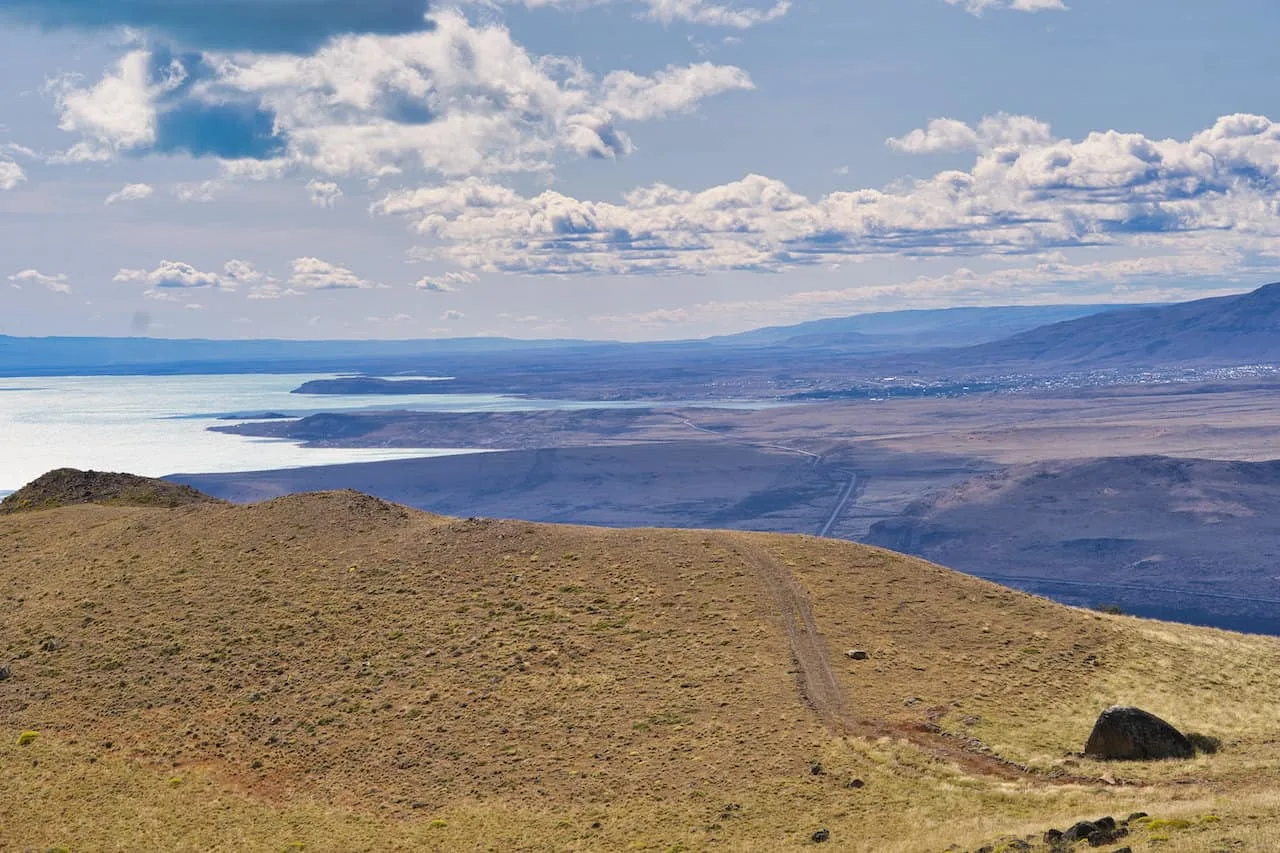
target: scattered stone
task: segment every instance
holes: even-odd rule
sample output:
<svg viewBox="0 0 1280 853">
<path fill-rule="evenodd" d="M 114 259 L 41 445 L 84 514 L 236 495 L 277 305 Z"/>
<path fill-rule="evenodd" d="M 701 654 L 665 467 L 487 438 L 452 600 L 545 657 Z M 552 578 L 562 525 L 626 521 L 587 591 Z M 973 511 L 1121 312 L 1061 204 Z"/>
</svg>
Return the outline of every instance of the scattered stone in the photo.
<svg viewBox="0 0 1280 853">
<path fill-rule="evenodd" d="M 811 775 L 817 776 L 824 775 L 825 771 L 821 763 L 816 762 L 812 764 L 810 769 Z"/>
<path fill-rule="evenodd" d="M 1053 846 L 1061 843 L 1064 836 L 1063 832 L 1055 828 L 1051 828 L 1043 835 L 1043 840 L 1046 845 Z"/>
<path fill-rule="evenodd" d="M 8 680 L 11 676 L 11 672 L 8 667 L 0 666 L 0 681 Z"/>
<path fill-rule="evenodd" d="M 846 652 L 846 656 L 851 659 L 857 661 L 864 661 L 869 659 L 869 654 L 867 651 L 859 649 L 853 649 Z"/>
<path fill-rule="evenodd" d="M 1105 760 L 1143 760 L 1186 759 L 1194 756 L 1194 748 L 1186 736 L 1164 720 L 1135 707 L 1114 706 L 1102 712 L 1085 746 L 1085 755 Z"/>
<path fill-rule="evenodd" d="M 811 836 L 811 840 L 815 843 L 822 843 L 827 842 L 830 838 L 830 831 L 824 828 L 814 832 Z"/>
<path fill-rule="evenodd" d="M 1089 821 L 1081 821 L 1068 828 L 1062 835 L 1061 840 L 1070 843 L 1087 839 L 1089 835 L 1097 831 L 1097 825 Z"/>
<path fill-rule="evenodd" d="M 1099 847 L 1115 843 L 1120 839 L 1128 835 L 1128 829 L 1123 827 L 1116 827 L 1114 826 L 1109 829 L 1101 828 L 1091 833 L 1086 838 L 1091 847 Z"/>
<path fill-rule="evenodd" d="M 919 697 L 911 697 L 907 699 L 903 703 L 905 707 L 911 707 L 918 704 L 922 701 Z"/>
<path fill-rule="evenodd" d="M 1147 813 L 1139 811 L 1131 813 L 1125 820 L 1124 823 L 1128 824 L 1141 819 L 1149 817 Z"/>
<path fill-rule="evenodd" d="M 847 783 L 845 787 L 851 789 L 860 789 L 864 788 L 866 783 L 861 778 L 855 778 Z"/>
<path fill-rule="evenodd" d="M 46 639 L 42 642 L 40 647 L 43 652 L 55 652 L 61 649 L 65 646 L 65 642 L 61 638 L 51 637 Z"/>
</svg>

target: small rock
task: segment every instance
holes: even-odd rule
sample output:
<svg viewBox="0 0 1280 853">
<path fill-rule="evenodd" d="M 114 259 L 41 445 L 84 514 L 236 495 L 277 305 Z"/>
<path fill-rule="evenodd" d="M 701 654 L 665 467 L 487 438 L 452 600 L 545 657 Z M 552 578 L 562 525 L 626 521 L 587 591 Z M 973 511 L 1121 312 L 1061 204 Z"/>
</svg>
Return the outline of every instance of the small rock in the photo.
<svg viewBox="0 0 1280 853">
<path fill-rule="evenodd" d="M 830 838 L 830 831 L 824 828 L 814 832 L 811 836 L 811 841 L 815 843 L 822 843 L 827 842 Z"/>
<path fill-rule="evenodd" d="M 1150 816 L 1146 813 L 1140 811 L 1131 813 L 1123 822 L 1127 824 Z"/>
<path fill-rule="evenodd" d="M 11 676 L 11 670 L 7 667 L 0 666 L 0 681 L 8 680 Z"/>
<path fill-rule="evenodd" d="M 41 650 L 45 652 L 54 652 L 62 649 L 65 645 L 65 643 L 61 638 L 51 637 L 44 640 L 40 646 Z"/>
<path fill-rule="evenodd" d="M 869 660 L 869 654 L 867 651 L 859 649 L 853 649 L 846 652 L 846 656 L 853 660 L 860 661 Z"/>
<path fill-rule="evenodd" d="M 817 776 L 824 775 L 825 771 L 821 763 L 816 762 L 812 764 L 810 769 L 811 775 Z"/>
<path fill-rule="evenodd" d="M 1043 839 L 1044 843 L 1051 846 L 1060 843 L 1063 838 L 1064 834 L 1063 832 L 1055 828 L 1056 829 L 1050 829 L 1044 834 Z"/>
<path fill-rule="evenodd" d="M 848 782 L 845 787 L 851 789 L 860 789 L 864 788 L 866 783 L 859 777 Z"/>
</svg>

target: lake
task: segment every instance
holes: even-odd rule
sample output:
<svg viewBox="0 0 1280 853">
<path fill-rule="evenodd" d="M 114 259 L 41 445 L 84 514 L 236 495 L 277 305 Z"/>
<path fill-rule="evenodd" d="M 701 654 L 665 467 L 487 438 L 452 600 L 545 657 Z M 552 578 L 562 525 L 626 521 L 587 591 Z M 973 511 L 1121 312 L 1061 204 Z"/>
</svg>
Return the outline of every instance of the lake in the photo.
<svg viewBox="0 0 1280 853">
<path fill-rule="evenodd" d="M 276 413 L 298 417 L 323 411 L 404 410 L 462 412 L 635 407 L 641 404 L 534 400 L 483 394 L 434 394 L 394 396 L 304 396 L 289 393 L 304 381 L 321 377 L 311 374 L 13 378 L 0 379 L 0 495 L 18 488 L 49 470 L 62 467 L 128 472 L 146 476 L 160 476 L 177 473 L 218 473 L 457 454 L 471 451 L 464 448 L 417 449 L 305 448 L 289 440 L 262 439 L 210 432 L 207 428 L 225 416 Z"/>
</svg>

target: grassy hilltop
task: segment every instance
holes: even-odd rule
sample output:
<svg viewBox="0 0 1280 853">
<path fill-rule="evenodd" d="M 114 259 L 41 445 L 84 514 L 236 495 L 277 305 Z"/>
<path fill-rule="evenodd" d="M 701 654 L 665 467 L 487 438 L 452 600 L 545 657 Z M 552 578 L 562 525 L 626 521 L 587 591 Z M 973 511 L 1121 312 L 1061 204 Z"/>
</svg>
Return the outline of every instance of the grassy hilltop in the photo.
<svg viewBox="0 0 1280 853">
<path fill-rule="evenodd" d="M 0 702 L 0 850 L 770 850 L 815 847 L 814 832 L 829 831 L 828 849 L 877 852 L 1007 849 L 1010 838 L 1035 836 L 1083 818 L 1150 812 L 1123 842 L 1136 851 L 1280 850 L 1280 800 L 1273 781 L 1280 766 L 1280 640 L 1096 614 L 1010 591 L 893 552 L 809 537 L 695 531 L 611 530 L 437 517 L 350 492 L 300 495 L 248 506 L 184 500 L 162 507 L 136 491 L 103 506 L 89 489 L 73 501 L 43 494 L 40 509 L 0 514 Z M 1182 728 L 1222 740 L 1222 751 L 1184 762 L 1105 764 L 1076 757 L 1099 711 L 1114 703 L 1139 704 Z"/>
</svg>

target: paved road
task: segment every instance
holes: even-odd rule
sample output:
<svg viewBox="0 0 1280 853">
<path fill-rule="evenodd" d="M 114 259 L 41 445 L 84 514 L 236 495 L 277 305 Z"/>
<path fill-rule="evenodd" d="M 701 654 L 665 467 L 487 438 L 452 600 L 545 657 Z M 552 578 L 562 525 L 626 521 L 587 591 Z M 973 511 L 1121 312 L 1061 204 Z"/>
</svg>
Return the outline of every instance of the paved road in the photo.
<svg viewBox="0 0 1280 853">
<path fill-rule="evenodd" d="M 831 531 L 843 514 L 855 495 L 858 481 L 858 477 L 856 473 L 849 471 L 839 471 L 848 477 L 848 481 L 842 489 L 838 497 L 837 501 L 825 523 L 818 529 L 817 536 L 822 537 L 828 537 Z"/>
<path fill-rule="evenodd" d="M 823 538 L 828 537 L 856 494 L 858 479 L 857 473 L 843 469 L 833 469 L 833 473 L 847 478 L 847 481 L 839 493 L 835 505 L 823 524 L 818 529 L 816 535 Z M 691 429 L 721 438 L 740 445 L 770 449 L 806 456 L 814 467 L 823 463 L 823 455 L 781 444 L 766 442 L 737 440 L 720 432 L 699 425 L 689 419 L 677 415 L 673 415 L 683 424 Z"/>
</svg>

